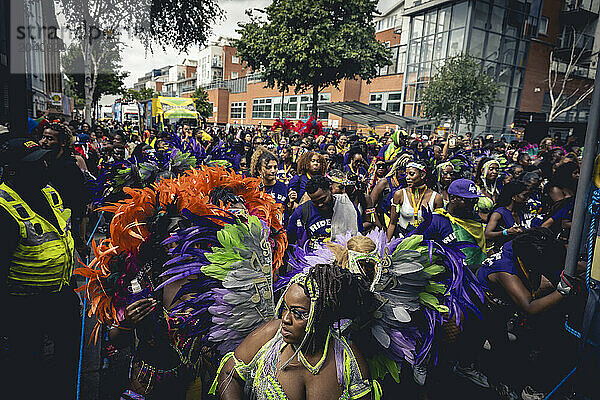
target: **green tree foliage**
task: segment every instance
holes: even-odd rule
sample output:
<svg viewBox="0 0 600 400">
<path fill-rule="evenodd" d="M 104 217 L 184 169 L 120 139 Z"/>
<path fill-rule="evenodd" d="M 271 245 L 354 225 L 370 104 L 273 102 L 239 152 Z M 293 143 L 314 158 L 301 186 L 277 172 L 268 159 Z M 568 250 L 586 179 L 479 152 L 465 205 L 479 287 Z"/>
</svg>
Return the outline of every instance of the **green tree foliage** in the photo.
<svg viewBox="0 0 600 400">
<path fill-rule="evenodd" d="M 149 51 L 157 45 L 164 49 L 171 48 L 184 52 L 192 46 L 204 44 L 212 31 L 211 26 L 224 15 L 215 0 L 87 0 L 58 0 L 68 28 L 78 40 L 83 57 L 81 70 L 85 77 L 85 99 L 86 119 L 90 122 L 93 95 L 97 81 L 98 72 L 97 65 L 101 64 L 104 54 L 102 50 L 107 42 L 121 43 L 122 38 L 134 38 L 140 40 Z"/>
<path fill-rule="evenodd" d="M 254 71 L 260 71 L 269 88 L 277 86 L 283 91 L 293 85 L 296 93 L 312 88 L 313 94 L 312 114 L 316 116 L 319 91 L 330 85 L 336 86 L 344 79 L 354 79 L 359 77 L 369 82 L 377 73 L 379 67 L 392 64 L 389 50 L 375 39 L 375 31 L 372 18 L 376 10 L 377 0 L 274 0 L 264 11 L 262 16 L 251 15 L 250 23 L 240 24 L 241 37 L 235 44 L 239 55 Z"/>
<path fill-rule="evenodd" d="M 121 68 L 121 58 L 118 47 L 113 43 L 108 43 L 104 48 L 105 53 L 100 64 L 97 67 L 98 74 L 92 97 L 92 105 L 97 104 L 101 96 L 107 94 L 120 94 L 123 90 L 124 80 L 129 74 L 118 72 Z M 65 54 L 62 58 L 63 67 L 66 72 L 66 77 L 69 87 L 74 95 L 80 99 L 85 99 L 85 76 L 80 67 L 83 62 L 83 57 L 80 44 L 74 43 L 69 46 Z"/>
<path fill-rule="evenodd" d="M 209 102 L 208 95 L 207 91 L 202 87 L 198 87 L 192 95 L 196 109 L 200 116 L 204 120 L 212 116 L 213 112 L 213 105 Z"/>
<path fill-rule="evenodd" d="M 153 89 L 149 88 L 144 88 L 138 91 L 132 88 L 130 88 L 122 91 L 123 100 L 128 101 L 141 101 L 151 99 L 158 95 Z"/>
<path fill-rule="evenodd" d="M 445 64 L 438 70 L 424 90 L 422 96 L 423 113 L 425 117 L 434 118 L 439 121 L 446 119 L 450 119 L 452 128 L 456 131 L 461 122 L 473 123 L 495 103 L 499 88 L 495 81 L 489 76 L 482 72 L 480 62 L 467 54 L 455 56 L 446 60 Z"/>
</svg>

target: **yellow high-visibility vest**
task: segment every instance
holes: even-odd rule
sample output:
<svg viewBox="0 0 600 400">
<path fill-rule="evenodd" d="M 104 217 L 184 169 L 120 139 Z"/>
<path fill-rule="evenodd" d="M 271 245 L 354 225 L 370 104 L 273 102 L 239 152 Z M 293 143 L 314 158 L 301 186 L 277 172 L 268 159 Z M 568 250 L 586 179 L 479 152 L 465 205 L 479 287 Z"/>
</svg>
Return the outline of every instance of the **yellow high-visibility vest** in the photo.
<svg viewBox="0 0 600 400">
<path fill-rule="evenodd" d="M 32 210 L 26 202 L 13 190 L 5 184 L 0 184 L 0 204 L 18 223 L 20 236 L 15 250 L 9 261 L 9 269 L 7 281 L 8 293 L 14 295 L 26 295 L 59 292 L 64 285 L 68 285 L 73 270 L 74 243 L 71 233 L 71 210 L 63 207 L 63 203 L 57 191 L 49 185 L 41 190 L 44 195 L 57 219 L 60 230 Z"/>
</svg>

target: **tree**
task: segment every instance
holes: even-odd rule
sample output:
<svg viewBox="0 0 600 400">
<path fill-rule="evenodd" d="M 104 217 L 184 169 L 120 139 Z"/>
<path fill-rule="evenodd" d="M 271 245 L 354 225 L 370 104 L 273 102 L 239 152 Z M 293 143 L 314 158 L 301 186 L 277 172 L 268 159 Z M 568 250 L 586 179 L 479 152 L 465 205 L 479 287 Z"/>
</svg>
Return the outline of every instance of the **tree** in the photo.
<svg viewBox="0 0 600 400">
<path fill-rule="evenodd" d="M 90 122 L 93 96 L 98 76 L 98 65 L 101 65 L 105 54 L 103 50 L 108 43 L 120 44 L 122 36 L 139 39 L 149 51 L 157 44 L 163 48 L 171 47 L 183 52 L 191 46 L 204 44 L 211 32 L 211 24 L 222 17 L 222 11 L 214 0 L 73 0 L 60 0 L 63 15 L 69 30 L 74 33 L 81 48 L 82 58 L 81 72 L 84 76 L 85 86 L 85 103 L 86 119 Z"/>
<path fill-rule="evenodd" d="M 97 64 L 97 76 L 91 100 L 94 109 L 102 95 L 107 94 L 119 94 L 123 91 L 124 80 L 129 74 L 118 72 L 121 68 L 121 58 L 118 47 L 113 43 L 111 44 L 107 43 L 104 50 L 107 53 L 102 57 L 101 64 Z M 72 92 L 78 99 L 82 99 L 84 103 L 82 108 L 85 108 L 85 75 L 79 71 L 78 66 L 82 65 L 83 59 L 80 44 L 71 44 L 67 49 L 65 55 L 62 57 L 63 67 L 66 72 L 66 80 Z"/>
<path fill-rule="evenodd" d="M 481 64 L 473 57 L 461 54 L 447 59 L 442 67 L 438 70 L 424 90 L 422 96 L 423 113 L 425 117 L 433 118 L 439 121 L 446 119 L 450 120 L 452 129 L 456 132 L 461 121 L 474 124 L 481 115 L 487 112 L 488 108 L 495 103 L 499 88 L 492 78 L 481 71 Z"/>
<path fill-rule="evenodd" d="M 205 120 L 211 116 L 213 112 L 213 105 L 209 102 L 208 98 L 208 94 L 203 87 L 198 87 L 194 92 L 191 97 L 194 99 L 194 103 L 197 111 L 202 119 Z"/>
<path fill-rule="evenodd" d="M 377 0 L 274 0 L 262 13 L 266 19 L 251 14 L 250 22 L 240 25 L 241 38 L 235 43 L 239 56 L 254 70 L 260 72 L 268 87 L 278 87 L 283 93 L 292 85 L 296 93 L 312 88 L 313 97 L 312 114 L 316 117 L 319 91 L 330 85 L 337 86 L 344 79 L 355 79 L 359 77 L 369 82 L 377 73 L 379 67 L 392 64 L 389 50 L 375 39 L 375 29 L 373 23 L 373 15 L 376 11 Z"/>
<path fill-rule="evenodd" d="M 137 102 L 145 100 L 155 98 L 158 94 L 151 88 L 144 88 L 138 91 L 132 88 L 130 88 L 122 91 L 123 100 L 128 101 L 135 101 Z"/>
<path fill-rule="evenodd" d="M 580 80 L 578 86 L 573 89 L 569 83 L 574 83 L 574 78 L 577 74 L 577 67 L 583 61 L 590 61 L 585 59 L 585 49 L 576 50 L 578 46 L 583 45 L 584 36 L 580 34 L 578 36 L 573 29 L 571 38 L 572 43 L 569 55 L 569 59 L 566 63 L 562 63 L 555 58 L 554 51 L 551 51 L 549 57 L 548 86 L 551 105 L 550 111 L 548 117 L 548 122 L 552 122 L 560 115 L 574 108 L 580 103 L 591 95 L 594 88 L 593 81 L 588 81 Z"/>
</svg>

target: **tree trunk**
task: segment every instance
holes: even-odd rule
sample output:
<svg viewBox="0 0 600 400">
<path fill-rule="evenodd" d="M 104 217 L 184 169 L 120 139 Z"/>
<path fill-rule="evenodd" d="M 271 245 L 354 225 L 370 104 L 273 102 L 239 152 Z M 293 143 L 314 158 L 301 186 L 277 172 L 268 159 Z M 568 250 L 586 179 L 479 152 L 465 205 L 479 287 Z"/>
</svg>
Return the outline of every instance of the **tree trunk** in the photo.
<svg viewBox="0 0 600 400">
<path fill-rule="evenodd" d="M 281 119 L 283 122 L 284 116 L 284 109 L 285 93 L 285 89 L 282 89 L 282 93 L 281 110 Z"/>
<path fill-rule="evenodd" d="M 318 132 L 317 124 L 316 124 L 318 117 L 317 118 L 318 112 L 318 106 L 319 90 L 318 85 L 314 85 L 313 88 L 312 108 L 312 112 L 311 113 L 314 118 L 314 127 L 313 134 L 315 138 Z"/>
</svg>

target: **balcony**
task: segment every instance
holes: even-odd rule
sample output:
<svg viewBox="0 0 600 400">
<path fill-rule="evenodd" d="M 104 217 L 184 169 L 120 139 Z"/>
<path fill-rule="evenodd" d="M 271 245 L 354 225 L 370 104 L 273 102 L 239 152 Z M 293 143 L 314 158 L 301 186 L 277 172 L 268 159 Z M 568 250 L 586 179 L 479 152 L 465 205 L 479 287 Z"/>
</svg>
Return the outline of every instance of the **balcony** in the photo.
<svg viewBox="0 0 600 400">
<path fill-rule="evenodd" d="M 577 65 L 571 72 L 570 78 L 576 77 L 588 79 L 595 79 L 595 70 L 588 65 Z M 568 63 L 556 61 L 552 63 L 552 71 L 560 73 L 565 74 L 568 66 Z"/>
<path fill-rule="evenodd" d="M 190 92 L 192 92 L 196 90 L 195 86 L 183 86 L 180 91 L 183 93 Z"/>
<path fill-rule="evenodd" d="M 216 59 L 212 59 L 211 62 L 211 67 L 216 68 L 222 68 L 222 60 Z"/>
<path fill-rule="evenodd" d="M 591 22 L 598 18 L 600 2 L 597 0 L 565 0 L 561 11 L 560 18 L 561 24 L 571 26 L 577 26 L 582 27 L 587 25 Z"/>
<path fill-rule="evenodd" d="M 554 53 L 556 58 L 567 61 L 568 62 L 571 57 L 571 53 L 574 47 L 576 57 L 581 54 L 580 61 L 587 61 L 587 58 L 591 55 L 595 37 L 578 32 L 568 31 L 564 31 L 558 38 L 557 45 Z"/>
</svg>

